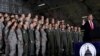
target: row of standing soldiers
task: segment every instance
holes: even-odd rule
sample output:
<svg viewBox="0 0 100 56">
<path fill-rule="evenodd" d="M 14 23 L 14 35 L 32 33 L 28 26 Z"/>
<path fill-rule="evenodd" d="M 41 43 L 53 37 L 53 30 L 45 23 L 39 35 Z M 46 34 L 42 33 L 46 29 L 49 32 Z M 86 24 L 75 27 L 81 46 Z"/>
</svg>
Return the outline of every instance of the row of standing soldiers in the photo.
<svg viewBox="0 0 100 56">
<path fill-rule="evenodd" d="M 37 14 L 32 20 L 30 12 L 26 17 L 25 14 L 19 15 L 21 16 L 16 15 L 12 15 L 4 14 L 0 13 L 0 53 L 4 53 L 5 56 L 39 56 L 41 54 L 43 56 L 62 56 L 64 54 L 65 56 L 69 55 L 70 56 L 73 54 L 73 43 L 83 42 L 82 41 L 83 33 L 81 32 L 81 28 L 79 27 L 75 27 L 68 25 L 70 24 L 65 24 L 64 20 L 58 21 L 60 20 L 56 21 L 54 20 L 56 19 L 51 19 L 51 23 L 50 21 L 47 17 L 45 20 L 44 16 L 41 16 L 39 20 L 39 16 Z"/>
</svg>

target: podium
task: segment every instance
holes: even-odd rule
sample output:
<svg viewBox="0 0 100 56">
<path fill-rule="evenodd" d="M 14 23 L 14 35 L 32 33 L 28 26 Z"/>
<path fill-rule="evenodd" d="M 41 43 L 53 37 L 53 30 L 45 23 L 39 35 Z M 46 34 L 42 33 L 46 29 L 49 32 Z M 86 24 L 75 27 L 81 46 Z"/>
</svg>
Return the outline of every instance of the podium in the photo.
<svg viewBox="0 0 100 56">
<path fill-rule="evenodd" d="M 91 42 L 100 42 L 100 28 L 96 28 L 93 32 L 90 33 L 91 37 Z"/>
</svg>

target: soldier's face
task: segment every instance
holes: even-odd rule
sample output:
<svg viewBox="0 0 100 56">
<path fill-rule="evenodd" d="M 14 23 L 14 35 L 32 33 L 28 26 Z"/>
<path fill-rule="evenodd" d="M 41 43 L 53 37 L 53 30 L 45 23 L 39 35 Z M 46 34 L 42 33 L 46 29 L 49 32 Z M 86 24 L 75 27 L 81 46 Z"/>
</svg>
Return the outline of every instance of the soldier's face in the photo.
<svg viewBox="0 0 100 56">
<path fill-rule="evenodd" d="M 41 16 L 41 19 L 44 20 L 44 16 Z"/>
<path fill-rule="evenodd" d="M 55 21 L 56 20 L 52 19 L 52 23 L 55 23 Z"/>
<path fill-rule="evenodd" d="M 43 25 L 44 23 L 44 17 L 43 15 L 41 19 L 42 23 Z"/>
<path fill-rule="evenodd" d="M 20 25 L 23 25 L 23 22 L 21 20 Z"/>
<path fill-rule="evenodd" d="M 30 20 L 30 17 L 26 17 L 25 20 L 28 21 Z"/>
<path fill-rule="evenodd" d="M 67 27 L 69 27 L 69 24 L 67 24 Z"/>
<path fill-rule="evenodd" d="M 78 26 L 78 30 L 81 30 L 80 26 L 79 28 Z"/>
<path fill-rule="evenodd" d="M 29 12 L 28 17 L 31 17 L 31 13 L 30 14 Z"/>
<path fill-rule="evenodd" d="M 16 16 L 12 15 L 11 14 L 11 18 L 14 18 Z"/>
<path fill-rule="evenodd" d="M 71 30 L 71 27 L 68 27 L 68 30 Z"/>
<path fill-rule="evenodd" d="M 8 16 L 7 12 L 4 16 L 4 17 L 8 17 Z"/>
<path fill-rule="evenodd" d="M 41 24 L 44 24 L 44 21 L 41 21 Z"/>
<path fill-rule="evenodd" d="M 13 23 L 11 21 L 8 21 L 7 25 L 9 26 Z"/>
<path fill-rule="evenodd" d="M 44 18 L 43 18 L 40 20 L 44 22 Z"/>
<path fill-rule="evenodd" d="M 37 29 L 41 28 L 40 27 L 40 25 L 37 25 Z"/>
<path fill-rule="evenodd" d="M 25 18 L 25 15 L 23 14 L 20 16 L 23 18 Z"/>
<path fill-rule="evenodd" d="M 38 18 L 34 18 L 33 21 L 36 22 L 38 21 Z"/>
<path fill-rule="evenodd" d="M 12 18 L 12 22 L 15 22 L 17 20 L 13 19 Z"/>
<path fill-rule="evenodd" d="M 52 26 L 53 25 L 49 24 L 49 28 L 52 28 Z"/>
<path fill-rule="evenodd" d="M 45 24 L 45 25 L 46 30 L 49 26 Z"/>
<path fill-rule="evenodd" d="M 0 16 L 2 16 L 2 13 L 0 13 Z"/>
<path fill-rule="evenodd" d="M 73 29 L 73 26 L 70 27 Z"/>
<path fill-rule="evenodd" d="M 34 27 L 33 24 L 30 24 L 30 27 L 33 28 Z"/>
<path fill-rule="evenodd" d="M 28 27 L 25 23 L 24 25 L 24 29 L 27 29 Z"/>
<path fill-rule="evenodd" d="M 29 23 L 30 22 L 25 22 L 25 26 L 26 24 L 28 27 Z"/>
<path fill-rule="evenodd" d="M 34 17 L 38 19 L 38 15 L 37 15 Z"/>
<path fill-rule="evenodd" d="M 61 24 L 64 24 L 64 20 L 60 21 L 63 23 Z"/>
<path fill-rule="evenodd" d="M 6 21 L 9 21 L 10 18 L 8 17 L 7 16 Z"/>
<path fill-rule="evenodd" d="M 47 27 L 44 25 L 41 27 L 44 29 Z"/>
<path fill-rule="evenodd" d="M 77 27 L 75 27 L 75 31 L 77 31 Z"/>
<path fill-rule="evenodd" d="M 58 24 L 55 24 L 55 28 L 58 28 Z"/>
<path fill-rule="evenodd" d="M 1 22 L 5 21 L 4 20 L 4 17 L 1 17 Z"/>
<path fill-rule="evenodd" d="M 46 20 L 46 23 L 50 22 L 49 21 L 48 17 Z"/>
<path fill-rule="evenodd" d="M 62 28 L 65 29 L 65 25 L 62 25 Z"/>
<path fill-rule="evenodd" d="M 15 28 L 17 25 L 16 21 L 14 24 Z"/>
<path fill-rule="evenodd" d="M 15 18 L 19 18 L 18 15 L 15 15 Z"/>
<path fill-rule="evenodd" d="M 34 21 L 33 23 L 33 27 L 35 27 L 37 25 Z"/>
<path fill-rule="evenodd" d="M 37 21 L 40 23 L 38 24 L 42 24 L 42 21 L 41 20 Z"/>
<path fill-rule="evenodd" d="M 57 24 L 60 25 L 60 21 L 57 21 Z"/>
</svg>

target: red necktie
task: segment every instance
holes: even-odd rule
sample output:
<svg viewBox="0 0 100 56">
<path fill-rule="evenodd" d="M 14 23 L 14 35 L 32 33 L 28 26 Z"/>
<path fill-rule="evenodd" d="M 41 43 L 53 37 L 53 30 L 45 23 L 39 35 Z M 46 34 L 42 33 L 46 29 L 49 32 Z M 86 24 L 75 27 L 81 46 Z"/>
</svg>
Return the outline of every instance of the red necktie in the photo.
<svg viewBox="0 0 100 56">
<path fill-rule="evenodd" d="M 90 26 L 92 30 L 94 29 L 94 25 L 92 21 L 90 21 Z"/>
</svg>

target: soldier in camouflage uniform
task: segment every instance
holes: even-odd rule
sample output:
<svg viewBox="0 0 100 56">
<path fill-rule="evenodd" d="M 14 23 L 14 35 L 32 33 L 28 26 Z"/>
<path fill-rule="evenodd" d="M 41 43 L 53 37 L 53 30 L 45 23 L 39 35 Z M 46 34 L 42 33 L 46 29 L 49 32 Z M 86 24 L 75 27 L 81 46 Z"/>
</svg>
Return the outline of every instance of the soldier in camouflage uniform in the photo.
<svg viewBox="0 0 100 56">
<path fill-rule="evenodd" d="M 73 39 L 74 43 L 78 43 L 79 42 L 78 35 L 77 27 L 74 27 L 73 35 Z"/>
<path fill-rule="evenodd" d="M 30 24 L 29 35 L 30 45 L 29 49 L 30 47 L 29 51 L 30 49 L 30 56 L 34 56 L 35 55 L 34 51 L 35 53 L 35 45 L 34 47 L 35 43 L 35 26 L 37 26 L 33 23 Z"/>
<path fill-rule="evenodd" d="M 29 44 L 29 40 L 28 27 L 28 22 L 25 22 L 23 26 L 24 28 L 22 30 L 23 41 L 24 45 L 23 44 L 24 48 L 23 47 L 24 51 L 23 49 L 24 52 L 24 56 L 28 56 L 28 54 L 29 48 L 28 50 Z"/>
<path fill-rule="evenodd" d="M 8 37 L 9 47 L 10 45 L 10 51 L 9 56 L 15 56 L 16 54 L 16 49 L 17 41 L 17 37 L 15 32 L 17 24 L 16 22 L 13 22 L 10 29 Z"/>
<path fill-rule="evenodd" d="M 45 56 L 46 46 L 47 39 L 47 35 L 45 31 L 45 25 L 43 25 L 40 31 L 41 33 L 41 43 L 42 49 L 41 47 L 42 51 L 41 54 L 42 52 L 42 56 Z"/>
<path fill-rule="evenodd" d="M 78 27 L 78 36 L 79 42 L 83 42 L 83 32 L 82 32 L 80 27 Z"/>
<path fill-rule="evenodd" d="M 23 39 L 22 32 L 22 28 L 23 22 L 20 21 L 18 25 L 18 27 L 16 31 L 18 40 L 18 56 L 22 56 L 23 54 Z"/>
<path fill-rule="evenodd" d="M 61 52 L 60 40 L 61 36 L 60 38 L 60 32 L 59 25 L 57 24 L 55 24 L 54 32 L 53 32 L 55 39 L 55 47 L 56 51 L 55 51 L 57 55 L 58 56 L 60 56 Z"/>
<path fill-rule="evenodd" d="M 6 27 L 4 29 L 4 35 L 5 47 L 5 56 L 8 56 L 9 54 L 9 44 L 8 40 L 9 28 L 12 23 L 11 21 L 8 21 Z"/>
<path fill-rule="evenodd" d="M 40 24 L 38 24 L 35 31 L 35 35 L 36 41 L 35 39 L 36 43 L 35 41 L 36 45 L 36 56 L 40 55 L 39 54 L 40 48 L 40 30 L 39 32 L 40 28 Z"/>
<path fill-rule="evenodd" d="M 4 45 L 3 40 L 3 34 L 2 36 L 3 32 L 2 30 L 4 29 L 4 24 L 3 23 L 4 19 L 3 15 L 0 19 L 0 53 L 2 53 L 3 43 Z"/>
<path fill-rule="evenodd" d="M 67 31 L 67 38 L 68 50 L 68 55 L 71 56 L 72 56 L 73 47 L 73 43 L 72 36 L 71 28 L 72 27 L 68 26 Z"/>
</svg>

